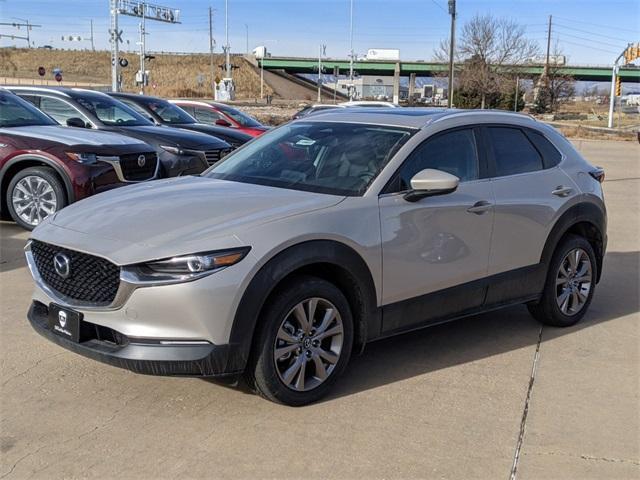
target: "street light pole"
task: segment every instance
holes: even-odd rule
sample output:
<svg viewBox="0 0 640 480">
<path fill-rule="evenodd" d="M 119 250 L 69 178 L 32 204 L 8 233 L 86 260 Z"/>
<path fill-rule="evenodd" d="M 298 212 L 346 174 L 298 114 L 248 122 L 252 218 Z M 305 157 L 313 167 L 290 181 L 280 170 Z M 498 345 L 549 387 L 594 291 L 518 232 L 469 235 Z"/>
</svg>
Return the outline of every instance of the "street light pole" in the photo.
<svg viewBox="0 0 640 480">
<path fill-rule="evenodd" d="M 455 43 L 455 29 L 456 7 L 456 0 L 449 0 L 448 5 L 451 18 L 450 37 L 449 60 L 448 85 L 448 107 L 452 109 L 453 103 L 454 79 L 454 65 Z"/>
</svg>

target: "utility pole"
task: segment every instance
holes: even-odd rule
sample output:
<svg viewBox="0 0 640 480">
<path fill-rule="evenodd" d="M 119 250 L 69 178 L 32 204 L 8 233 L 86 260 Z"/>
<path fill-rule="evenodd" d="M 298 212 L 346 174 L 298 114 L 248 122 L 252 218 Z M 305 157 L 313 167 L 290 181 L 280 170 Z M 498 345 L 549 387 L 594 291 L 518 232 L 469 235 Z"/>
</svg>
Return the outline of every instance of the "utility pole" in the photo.
<svg viewBox="0 0 640 480">
<path fill-rule="evenodd" d="M 318 65 L 318 86 L 317 99 L 318 103 L 321 103 L 321 92 L 323 79 L 322 74 L 322 58 L 326 51 L 326 45 L 321 44 L 319 48 Z"/>
<path fill-rule="evenodd" d="M 449 0 L 448 3 L 449 13 L 451 17 L 450 36 L 449 61 L 448 84 L 448 108 L 452 108 L 453 104 L 454 80 L 454 66 L 455 44 L 455 30 L 456 8 L 456 0 Z"/>
<path fill-rule="evenodd" d="M 519 76 L 516 76 L 515 89 L 514 109 L 514 113 L 518 111 L 519 83 Z"/>
<path fill-rule="evenodd" d="M 353 101 L 354 95 L 354 84 L 353 86 L 354 78 L 354 60 L 353 37 L 353 0 L 350 0 L 350 52 L 349 83 L 349 99 Z"/>
<path fill-rule="evenodd" d="M 546 56 L 544 72 L 544 83 L 545 87 L 548 86 L 549 73 L 550 63 L 550 49 L 551 43 L 552 21 L 552 15 L 549 15 L 548 25 L 547 40 Z"/>
<path fill-rule="evenodd" d="M 145 92 L 145 87 L 147 82 L 147 78 L 145 68 L 145 59 L 146 51 L 145 38 L 146 34 L 145 27 L 145 17 L 146 19 L 145 5 L 146 4 L 142 3 L 142 15 L 141 20 L 139 24 L 139 29 L 140 41 L 139 39 L 140 50 L 139 54 L 140 60 L 140 81 L 141 89 L 140 93 L 142 96 Z"/>
<path fill-rule="evenodd" d="M 95 51 L 94 39 L 93 20 L 92 18 L 90 21 L 90 38 L 92 51 Z"/>
<path fill-rule="evenodd" d="M 114 93 L 119 91 L 119 42 L 123 41 L 121 40 L 122 31 L 118 31 L 118 0 L 110 0 L 110 4 L 111 26 L 110 31 L 111 53 L 111 70 L 112 84 L 111 89 Z"/>
<path fill-rule="evenodd" d="M 225 0 L 225 49 L 226 55 L 225 60 L 226 78 L 231 78 L 230 50 L 229 42 L 228 21 L 228 0 Z"/>
<path fill-rule="evenodd" d="M 212 89 L 215 89 L 215 80 L 214 59 L 213 52 L 214 48 L 213 31 L 213 10 L 211 6 L 209 6 L 209 45 L 210 63 L 211 83 Z"/>
</svg>

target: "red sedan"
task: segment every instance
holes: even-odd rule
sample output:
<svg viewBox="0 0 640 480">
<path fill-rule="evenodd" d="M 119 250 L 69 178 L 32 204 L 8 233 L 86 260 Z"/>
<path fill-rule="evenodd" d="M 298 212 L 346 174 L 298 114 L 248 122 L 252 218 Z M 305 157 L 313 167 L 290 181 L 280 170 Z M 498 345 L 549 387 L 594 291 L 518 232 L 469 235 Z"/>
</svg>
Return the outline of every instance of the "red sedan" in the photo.
<svg viewBox="0 0 640 480">
<path fill-rule="evenodd" d="M 256 138 L 270 128 L 263 125 L 255 119 L 248 115 L 236 109 L 221 103 L 205 101 L 185 100 L 170 100 L 170 102 L 178 106 L 202 123 L 227 127 L 236 128 L 241 131 Z"/>
</svg>

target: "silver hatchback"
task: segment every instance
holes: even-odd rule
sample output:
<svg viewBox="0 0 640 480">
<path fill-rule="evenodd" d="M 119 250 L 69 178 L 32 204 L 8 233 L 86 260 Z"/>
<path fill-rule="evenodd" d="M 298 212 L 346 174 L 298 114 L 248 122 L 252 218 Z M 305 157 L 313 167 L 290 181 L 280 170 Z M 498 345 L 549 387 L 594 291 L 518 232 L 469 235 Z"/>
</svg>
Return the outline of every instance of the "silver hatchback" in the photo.
<svg viewBox="0 0 640 480">
<path fill-rule="evenodd" d="M 35 230 L 25 252 L 36 286 L 28 316 L 33 327 L 46 338 L 80 354 L 142 374 L 202 376 L 244 376 L 253 388 L 268 399 L 291 405 L 307 404 L 327 393 L 346 366 L 352 352 L 359 352 L 368 341 L 508 305 L 526 303 L 535 318 L 555 326 L 573 325 L 585 314 L 600 276 L 606 244 L 606 214 L 601 184 L 605 173 L 589 164 L 557 131 L 526 116 L 508 113 L 448 110 L 367 108 L 330 111 L 284 125 L 247 144 L 201 175 L 163 180 L 129 187 L 78 202 L 51 217 Z"/>
</svg>

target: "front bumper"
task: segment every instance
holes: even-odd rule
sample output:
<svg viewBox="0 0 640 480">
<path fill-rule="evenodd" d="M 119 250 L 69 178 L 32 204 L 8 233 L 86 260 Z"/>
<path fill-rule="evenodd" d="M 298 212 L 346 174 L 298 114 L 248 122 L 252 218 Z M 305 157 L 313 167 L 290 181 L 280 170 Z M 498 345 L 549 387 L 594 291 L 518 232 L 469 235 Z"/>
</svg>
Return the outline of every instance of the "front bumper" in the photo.
<svg viewBox="0 0 640 480">
<path fill-rule="evenodd" d="M 48 320 L 49 312 L 48 306 L 35 300 L 30 307 L 27 316 L 34 330 L 47 339 L 66 349 L 95 360 L 140 374 L 171 376 L 223 377 L 236 376 L 242 372 L 241 366 L 244 362 L 236 356 L 239 349 L 231 345 L 215 345 L 211 343 L 185 344 L 171 344 L 171 341 L 133 339 L 113 330 L 83 321 L 81 327 L 83 333 L 80 342 L 75 342 L 56 334 L 50 329 Z"/>
</svg>

